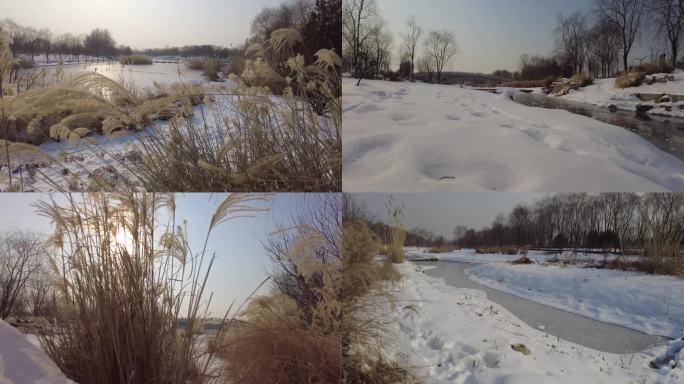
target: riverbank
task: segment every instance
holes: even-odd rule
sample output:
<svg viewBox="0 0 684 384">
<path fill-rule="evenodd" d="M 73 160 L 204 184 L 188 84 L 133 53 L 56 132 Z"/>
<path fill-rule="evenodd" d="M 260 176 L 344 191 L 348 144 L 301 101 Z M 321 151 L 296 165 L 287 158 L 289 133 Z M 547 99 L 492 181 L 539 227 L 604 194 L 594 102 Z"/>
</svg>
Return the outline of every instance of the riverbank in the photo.
<svg viewBox="0 0 684 384">
<path fill-rule="evenodd" d="M 626 327 L 652 335 L 676 338 L 684 335 L 684 297 L 677 293 L 684 292 L 684 278 L 614 270 L 598 269 L 600 261 L 616 257 L 594 253 L 572 253 L 552 254 L 540 251 L 528 251 L 527 256 L 533 264 L 510 264 L 521 255 L 478 254 L 468 248 L 444 254 L 432 254 L 410 249 L 408 258 L 416 260 L 431 259 L 479 264 L 465 272 L 470 280 L 482 285 L 542 304 L 597 320 Z"/>
<path fill-rule="evenodd" d="M 602 108 L 608 109 L 611 105 L 618 109 L 632 111 L 636 111 L 639 104 L 651 109 L 645 111 L 646 114 L 684 117 L 684 102 L 678 102 L 674 100 L 660 103 L 656 100 L 642 100 L 638 95 L 664 95 L 679 96 L 684 95 L 684 71 L 678 70 L 671 74 L 658 74 L 646 76 L 649 78 L 655 77 L 661 79 L 672 76 L 674 80 L 649 84 L 645 83 L 639 86 L 621 89 L 615 87 L 615 78 L 595 79 L 592 85 L 576 90 L 571 90 L 567 95 L 558 97 L 563 99 L 593 104 Z"/>
<path fill-rule="evenodd" d="M 509 94 L 497 95 L 461 87 L 418 83 L 363 80 L 358 88 L 354 79 L 344 78 L 343 83 L 343 117 L 345 129 L 343 140 L 343 177 L 346 191 L 395 191 L 399 192 L 451 190 L 474 191 L 484 190 L 569 192 L 581 190 L 587 192 L 648 190 L 653 191 L 684 190 L 684 162 L 665 152 L 628 130 L 565 111 L 526 107 L 510 100 Z"/>
<path fill-rule="evenodd" d="M 420 267 L 408 262 L 397 267 L 404 276 L 395 293 L 400 308 L 411 305 L 418 309 L 410 314 L 398 310 L 391 325 L 391 342 L 387 350 L 413 369 L 417 377 L 427 383 L 578 383 L 678 383 L 684 376 L 684 352 L 675 358 L 679 361 L 678 367 L 649 368 L 649 362 L 667 352 L 668 345 L 663 345 L 638 353 L 623 355 L 600 352 L 555 338 L 522 322 L 501 306 L 488 300 L 483 291 L 448 286 L 440 279 L 427 276 Z"/>
</svg>

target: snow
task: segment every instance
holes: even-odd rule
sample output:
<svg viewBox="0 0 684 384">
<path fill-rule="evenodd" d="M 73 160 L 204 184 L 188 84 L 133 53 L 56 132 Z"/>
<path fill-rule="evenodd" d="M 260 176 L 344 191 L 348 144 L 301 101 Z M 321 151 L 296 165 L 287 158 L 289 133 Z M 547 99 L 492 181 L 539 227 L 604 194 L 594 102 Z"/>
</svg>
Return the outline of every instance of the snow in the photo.
<svg viewBox="0 0 684 384">
<path fill-rule="evenodd" d="M 676 338 L 684 335 L 684 288 L 684 279 L 680 278 L 614 270 L 547 265 L 517 265 L 498 262 L 475 266 L 465 271 L 469 278 L 477 283 L 546 305 L 585 316 L 600 321 L 619 325 L 649 334 Z"/>
<path fill-rule="evenodd" d="M 153 134 L 165 135 L 169 128 L 169 121 L 156 121 L 142 131 L 111 137 L 103 135 L 96 135 L 92 137 L 96 142 L 71 145 L 66 142 L 46 142 L 37 147 L 52 158 L 62 159 L 66 156 L 69 161 L 60 161 L 61 164 L 49 163 L 47 167 L 39 167 L 34 176 L 25 170 L 12 176 L 13 185 L 23 184 L 23 191 L 44 191 L 67 190 L 72 175 L 76 175 L 87 183 L 91 174 L 98 169 L 114 168 L 122 177 L 135 185 L 139 184 L 135 171 L 136 163 L 125 155 L 139 151 L 136 147 L 140 139 Z M 176 69 L 180 64 L 164 63 L 157 63 L 145 66 L 122 66 L 117 63 L 83 63 L 64 67 L 65 74 L 69 75 L 86 71 L 97 72 L 121 83 L 143 88 L 152 87 L 155 83 L 168 84 L 180 81 Z M 229 116 L 232 112 L 232 99 L 227 96 L 217 96 L 212 108 L 201 105 L 194 108 L 196 114 L 191 118 L 196 126 L 204 126 L 200 111 L 204 109 L 207 116 L 207 122 L 211 127 L 216 123 L 213 114 L 216 110 Z M 201 71 L 184 70 L 181 79 L 185 82 L 203 82 Z M 5 190 L 9 187 L 9 175 L 4 167 L 0 173 L 0 191 Z M 21 159 L 45 162 L 44 158 L 29 154 Z M 13 158 L 13 167 L 17 166 L 17 159 Z M 47 71 L 54 71 L 55 67 L 48 67 Z M 223 85 L 229 86 L 229 82 Z"/>
<path fill-rule="evenodd" d="M 587 383 L 681 383 L 684 378 L 684 352 L 675 353 L 678 341 L 655 347 L 636 354 L 622 355 L 600 352 L 553 337 L 522 322 L 502 307 L 488 300 L 484 291 L 459 288 L 446 285 L 443 280 L 430 277 L 421 272 L 421 267 L 407 263 L 397 266 L 404 277 L 395 294 L 400 308 L 413 304 L 419 311 L 409 311 L 404 308 L 394 312 L 386 350 L 425 383 Z M 659 369 L 649 368 L 648 363 L 657 357 L 667 356 L 668 348 L 677 365 L 668 364 Z M 529 356 L 511 349 L 511 344 L 523 344 L 532 352 Z"/>
<path fill-rule="evenodd" d="M 559 97 L 569 100 L 588 103 L 607 108 L 608 106 L 613 105 L 620 109 L 634 111 L 637 104 L 656 105 L 654 102 L 642 102 L 635 94 L 639 93 L 650 94 L 684 95 L 684 71 L 677 71 L 673 73 L 675 81 L 669 81 L 665 83 L 656 83 L 649 85 L 643 84 L 638 87 L 633 87 L 622 89 L 614 88 L 615 78 L 596 79 L 593 84 L 578 90 L 573 90 L 567 95 Z M 679 117 L 684 117 L 684 111 L 678 108 L 677 103 L 665 103 L 660 105 L 666 105 L 672 107 L 672 111 L 667 111 L 663 108 L 655 108 L 647 112 L 651 114 L 669 115 Z M 665 76 L 665 74 L 656 74 L 655 76 L 660 77 Z"/>
<path fill-rule="evenodd" d="M 36 346 L 29 341 L 25 336 L 5 322 L 0 319 L 0 383 L 5 384 L 26 384 L 37 383 L 44 384 L 60 384 L 73 383 L 64 376 L 56 365 Z"/>
<path fill-rule="evenodd" d="M 684 162 L 660 150 L 639 136 L 624 129 L 565 111 L 526 107 L 513 102 L 508 97 L 456 86 L 445 86 L 417 83 L 365 80 L 356 88 L 354 79 L 344 78 L 343 83 L 343 177 L 345 190 L 351 192 L 395 191 L 402 192 L 449 190 L 545 191 L 550 192 L 659 191 L 684 190 Z"/>
<path fill-rule="evenodd" d="M 617 256 L 594 253 L 570 252 L 555 254 L 539 251 L 530 251 L 525 255 L 537 264 L 509 264 L 522 255 L 478 254 L 472 249 L 463 249 L 448 253 L 433 254 L 410 248 L 406 253 L 409 260 L 432 259 L 480 264 L 465 271 L 469 279 L 477 283 L 539 303 L 608 323 L 619 325 L 649 334 L 673 338 L 684 336 L 684 286 L 684 279 L 675 277 L 624 271 L 590 268 L 605 259 L 610 259 Z"/>
</svg>

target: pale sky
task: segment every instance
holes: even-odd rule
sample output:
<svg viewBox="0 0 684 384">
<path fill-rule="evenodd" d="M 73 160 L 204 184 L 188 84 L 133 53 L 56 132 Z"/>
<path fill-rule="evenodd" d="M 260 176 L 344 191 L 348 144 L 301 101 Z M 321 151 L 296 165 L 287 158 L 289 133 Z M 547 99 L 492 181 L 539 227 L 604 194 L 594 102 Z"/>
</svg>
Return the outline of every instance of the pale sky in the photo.
<svg viewBox="0 0 684 384">
<path fill-rule="evenodd" d="M 133 48 L 162 48 L 166 46 L 180 46 L 198 44 L 209 44 L 229 47 L 242 44 L 249 35 L 251 22 L 255 15 L 265 6 L 278 6 L 282 0 L 79 0 L 0 0 L 0 19 L 10 18 L 23 25 L 28 25 L 39 29 L 47 28 L 56 34 L 66 33 L 85 34 L 98 27 L 109 29 L 117 43 L 129 45 Z"/>
<path fill-rule="evenodd" d="M 310 194 L 295 194 L 279 193 L 270 202 L 261 204 L 262 207 L 270 207 L 271 211 L 259 214 L 256 218 L 240 218 L 228 221 L 217 227 L 211 235 L 208 247 L 208 252 L 216 252 L 217 257 L 207 284 L 207 290 L 214 293 L 210 308 L 213 317 L 222 317 L 229 305 L 234 301 L 237 305 L 242 303 L 255 288 L 267 277 L 267 273 L 272 270 L 272 263 L 262 246 L 268 235 L 278 230 L 291 226 L 290 219 L 304 210 Z M 49 220 L 35 213 L 33 205 L 36 201 L 42 200 L 49 201 L 49 195 L 40 193 L 21 194 L 17 193 L 0 193 L 0 232 L 15 228 L 51 234 L 52 229 Z M 225 194 L 192 194 L 176 194 L 177 222 L 186 219 L 188 223 L 188 236 L 193 252 L 199 252 L 212 216 L 218 203 L 224 198 Z M 57 201 L 64 196 L 55 193 Z"/>
<path fill-rule="evenodd" d="M 520 56 L 524 53 L 545 55 L 553 52 L 555 39 L 553 33 L 556 26 L 556 17 L 558 13 L 569 15 L 577 11 L 592 11 L 594 0 L 387 0 L 376 0 L 383 16 L 394 33 L 394 46 L 393 67 L 398 65 L 398 48 L 407 18 L 411 15 L 415 15 L 419 24 L 426 30 L 433 29 L 437 30 L 444 29 L 451 30 L 455 33 L 461 52 L 455 59 L 451 69 L 462 72 L 490 73 L 498 69 L 517 70 Z M 643 49 L 639 49 L 638 57 L 644 57 Z"/>
<path fill-rule="evenodd" d="M 499 213 L 507 214 L 518 204 L 527 204 L 544 197 L 546 193 L 490 192 L 433 192 L 429 193 L 357 193 L 350 194 L 355 200 L 364 204 L 369 212 L 378 220 L 388 223 L 388 213 L 385 205 L 389 198 L 393 198 L 397 205 L 403 204 L 405 224 L 408 229 L 419 227 L 425 228 L 448 239 L 452 239 L 454 226 L 463 225 L 470 228 L 480 229 L 491 224 Z"/>
</svg>

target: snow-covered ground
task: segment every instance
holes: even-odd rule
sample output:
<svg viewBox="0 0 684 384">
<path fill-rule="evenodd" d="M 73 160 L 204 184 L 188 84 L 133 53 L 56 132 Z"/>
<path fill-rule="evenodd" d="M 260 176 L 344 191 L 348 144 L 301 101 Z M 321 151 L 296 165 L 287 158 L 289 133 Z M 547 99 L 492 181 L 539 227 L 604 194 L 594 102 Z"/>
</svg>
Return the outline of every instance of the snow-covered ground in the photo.
<svg viewBox="0 0 684 384">
<path fill-rule="evenodd" d="M 407 192 L 445 190 L 547 191 L 551 192 L 574 191 L 595 192 L 684 190 L 684 162 L 662 151 L 644 139 L 625 129 L 565 111 L 526 107 L 513 102 L 507 93 L 497 95 L 456 86 L 445 86 L 417 83 L 364 80 L 358 88 L 354 79 L 344 78 L 343 83 L 343 182 L 345 191 L 403 191 Z"/>
<path fill-rule="evenodd" d="M 475 263 L 481 264 L 465 271 L 469 278 L 477 283 L 546 305 L 608 323 L 619 325 L 649 334 L 674 338 L 684 336 L 684 278 L 623 271 L 591 268 L 590 264 L 611 257 L 597 254 L 567 252 L 557 255 L 536 251 L 529 251 L 527 256 L 537 264 L 509 264 L 521 256 L 494 254 L 476 254 L 471 248 L 448 253 L 431 254 L 414 250 L 407 251 L 409 259 L 434 259 Z M 566 265 L 558 261 L 573 261 Z"/>
<path fill-rule="evenodd" d="M 387 350 L 405 366 L 411 367 L 411 371 L 425 383 L 599 383 L 653 383 L 672 384 L 684 382 L 684 350 L 679 350 L 684 341 L 675 341 L 636 354 L 622 355 L 600 352 L 553 337 L 524 323 L 496 303 L 489 301 L 483 291 L 459 288 L 446 285 L 442 279 L 432 278 L 421 272 L 421 267 L 404 262 L 399 268 L 404 277 L 395 294 L 400 308 L 410 305 L 417 307 L 417 312 L 404 309 L 394 312 L 394 321 L 390 323 L 390 341 Z M 649 362 L 666 354 L 668 364 L 659 369 L 649 368 Z M 514 351 L 512 345 L 523 344 L 530 354 Z"/>
<path fill-rule="evenodd" d="M 612 270 L 551 265 L 515 265 L 500 262 L 475 266 L 466 271 L 469 278 L 477 283 L 556 308 L 575 313 L 600 321 L 619 325 L 649 334 L 673 338 L 684 336 L 684 279 L 675 277 L 652 275 L 641 273 Z"/>
<path fill-rule="evenodd" d="M 24 335 L 0 319 L 0 383 L 5 384 L 63 384 L 72 383 L 72 381 L 68 380 L 50 358 L 46 355 Z"/>
<path fill-rule="evenodd" d="M 642 104 L 656 106 L 655 102 L 642 102 L 635 94 L 639 93 L 646 94 L 651 94 L 684 95 L 684 71 L 677 71 L 673 73 L 675 80 L 664 83 L 656 83 L 649 85 L 643 84 L 637 87 L 632 87 L 623 89 L 615 88 L 615 78 L 599 79 L 594 80 L 594 84 L 578 90 L 570 91 L 569 95 L 561 96 L 559 98 L 581 102 L 589 103 L 606 108 L 613 105 L 620 109 L 635 111 L 638 104 Z M 684 105 L 682 102 L 679 103 L 674 102 L 670 103 L 662 103 L 646 113 L 684 117 L 684 110 L 680 109 L 679 104 Z M 666 74 L 656 74 L 657 77 L 662 77 Z M 670 111 L 665 110 L 665 106 L 671 107 Z"/>
</svg>

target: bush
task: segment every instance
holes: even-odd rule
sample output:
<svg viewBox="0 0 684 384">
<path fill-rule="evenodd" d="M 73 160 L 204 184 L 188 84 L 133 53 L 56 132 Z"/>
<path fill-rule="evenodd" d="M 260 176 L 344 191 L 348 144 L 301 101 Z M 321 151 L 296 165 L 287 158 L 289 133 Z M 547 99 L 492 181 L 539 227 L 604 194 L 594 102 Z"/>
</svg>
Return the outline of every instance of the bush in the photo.
<svg viewBox="0 0 684 384">
<path fill-rule="evenodd" d="M 642 84 L 646 77 L 646 72 L 630 72 L 625 75 L 619 76 L 621 77 L 616 78 L 615 83 L 615 87 L 621 89 L 632 87 L 637 87 Z"/>
<path fill-rule="evenodd" d="M 191 59 L 193 60 L 189 60 L 185 63 L 188 68 L 192 70 L 203 70 L 205 61 L 200 59 Z"/>
<path fill-rule="evenodd" d="M 152 65 L 153 61 L 151 57 L 139 55 L 132 55 L 128 56 L 122 56 L 119 62 L 123 65 Z"/>
<path fill-rule="evenodd" d="M 203 75 L 210 81 L 218 81 L 220 78 L 219 74 L 220 70 L 221 62 L 217 59 L 209 59 L 204 62 L 203 69 Z"/>
<path fill-rule="evenodd" d="M 375 262 L 377 240 L 364 221 L 343 222 L 343 231 L 338 221 L 339 210 L 316 207 L 316 219 L 305 217 L 294 230 L 281 232 L 269 240 L 268 250 L 278 265 L 273 275 L 273 285 L 269 294 L 251 300 L 242 318 L 246 320 L 227 332 L 220 354 L 224 358 L 227 376 L 237 382 L 249 384 L 264 383 L 397 383 L 408 381 L 409 375 L 406 370 L 383 359 L 381 338 L 384 324 L 379 319 L 383 311 L 377 311 L 377 307 L 384 307 L 389 299 L 379 279 L 381 275 L 393 275 L 386 265 Z M 342 235 L 342 244 L 336 243 Z M 330 227 L 322 222 L 332 223 Z"/>
</svg>

